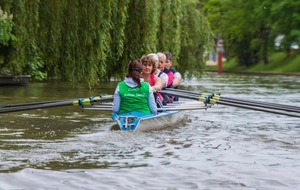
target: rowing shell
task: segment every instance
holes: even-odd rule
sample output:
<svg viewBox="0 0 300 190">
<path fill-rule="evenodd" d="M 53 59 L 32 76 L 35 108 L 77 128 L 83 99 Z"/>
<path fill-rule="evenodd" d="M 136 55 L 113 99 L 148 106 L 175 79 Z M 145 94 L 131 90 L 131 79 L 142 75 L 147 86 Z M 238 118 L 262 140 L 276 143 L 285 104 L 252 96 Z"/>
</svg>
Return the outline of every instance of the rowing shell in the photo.
<svg viewBox="0 0 300 190">
<path fill-rule="evenodd" d="M 182 111 L 162 111 L 156 115 L 150 114 L 152 115 L 147 115 L 139 116 L 135 114 L 135 112 L 126 113 L 126 114 L 119 115 L 117 119 L 115 120 L 119 127 L 121 131 L 142 131 L 157 130 L 176 125 L 176 123 L 177 123 L 183 120 L 184 116 L 184 114 L 179 113 Z"/>
<path fill-rule="evenodd" d="M 145 115 L 138 112 L 132 112 L 119 115 L 114 115 L 113 118 L 117 125 L 117 129 L 123 131 L 142 131 L 157 130 L 162 129 L 168 127 L 173 127 L 178 125 L 178 123 L 184 119 L 185 113 L 184 111 L 189 110 L 193 110 L 206 109 L 210 107 L 210 105 L 206 105 L 198 101 L 182 100 L 181 101 L 170 103 L 162 108 L 158 108 L 158 115 L 149 114 L 151 115 Z M 103 104 L 99 106 L 95 106 L 92 108 L 83 108 L 89 110 L 108 111 L 112 111 L 112 104 Z M 112 125 L 112 130 L 116 130 L 116 125 Z"/>
</svg>

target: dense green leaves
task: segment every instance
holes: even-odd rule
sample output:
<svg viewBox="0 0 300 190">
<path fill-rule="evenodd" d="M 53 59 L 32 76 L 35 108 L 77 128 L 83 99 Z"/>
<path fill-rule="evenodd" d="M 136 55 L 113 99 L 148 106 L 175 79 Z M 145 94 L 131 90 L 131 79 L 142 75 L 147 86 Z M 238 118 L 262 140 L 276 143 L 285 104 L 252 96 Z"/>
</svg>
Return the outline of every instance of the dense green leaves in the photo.
<svg viewBox="0 0 300 190">
<path fill-rule="evenodd" d="M 15 38 L 13 34 L 12 33 L 13 25 L 12 18 L 13 20 L 13 15 L 9 15 L 8 13 L 3 11 L 0 6 L 0 46 L 8 46 L 10 40 Z"/>
<path fill-rule="evenodd" d="M 68 81 L 73 84 L 80 82 L 88 82 L 89 86 L 96 84 L 98 80 L 108 80 L 112 78 L 123 78 L 129 59 L 139 58 L 144 54 L 161 51 L 169 51 L 173 53 L 174 63 L 182 72 L 189 71 L 201 71 L 203 63 L 203 53 L 208 48 L 212 38 L 209 25 L 202 13 L 197 0 L 184 1 L 180 0 L 100 0 L 13 0 L 0 1 L 0 5 L 14 15 L 14 26 L 12 34 L 16 36 L 17 40 L 8 42 L 9 46 L 4 50 L 0 49 L 0 54 L 5 57 L 8 68 L 12 74 L 30 74 L 37 79 L 58 77 Z"/>
<path fill-rule="evenodd" d="M 281 35 L 285 36 L 281 44 L 288 53 L 291 49 L 290 48 L 293 43 L 300 43 L 300 32 L 299 28 L 300 24 L 300 1 L 296 0 L 253 0 L 249 1 L 241 0 L 207 0 L 205 4 L 205 13 L 215 34 L 223 38 L 226 46 L 226 54 L 227 58 L 233 57 L 237 57 L 240 65 L 250 66 L 263 60 L 266 65 L 268 62 L 268 53 L 274 49 L 274 41 L 277 36 Z"/>
<path fill-rule="evenodd" d="M 197 1 L 191 1 L 183 7 L 183 12 L 180 19 L 181 25 L 182 31 L 181 29 L 180 41 L 181 51 L 180 49 L 178 64 L 179 62 L 179 69 L 183 74 L 186 70 L 188 74 L 200 74 L 203 69 L 205 57 L 204 57 L 207 53 L 208 50 L 212 50 L 213 42 L 213 33 L 211 32 L 209 24 L 207 20 L 203 15 L 200 9 L 194 9 L 191 7 L 198 7 L 199 5 Z"/>
<path fill-rule="evenodd" d="M 285 37 L 282 42 L 282 45 L 284 49 L 288 52 L 290 51 L 290 46 L 294 43 L 300 44 L 300 1 L 295 0 L 283 1 L 276 0 L 272 5 L 271 10 L 271 15 L 274 23 L 273 28 L 275 34 L 280 34 L 285 35 Z"/>
</svg>

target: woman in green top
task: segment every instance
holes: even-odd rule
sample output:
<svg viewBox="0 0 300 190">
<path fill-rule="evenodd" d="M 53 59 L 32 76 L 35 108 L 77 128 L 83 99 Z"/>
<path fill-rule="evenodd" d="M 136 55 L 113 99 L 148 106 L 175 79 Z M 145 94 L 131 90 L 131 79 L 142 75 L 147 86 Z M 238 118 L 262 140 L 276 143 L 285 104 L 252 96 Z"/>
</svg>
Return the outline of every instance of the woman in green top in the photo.
<svg viewBox="0 0 300 190">
<path fill-rule="evenodd" d="M 157 114 L 157 108 L 152 89 L 148 83 L 143 81 L 141 77 L 142 65 L 140 61 L 136 59 L 129 61 L 128 72 L 124 80 L 125 81 L 120 82 L 117 87 L 114 94 L 113 109 L 113 115 L 118 114 L 124 114 L 131 113 L 138 116 L 150 114 Z"/>
</svg>

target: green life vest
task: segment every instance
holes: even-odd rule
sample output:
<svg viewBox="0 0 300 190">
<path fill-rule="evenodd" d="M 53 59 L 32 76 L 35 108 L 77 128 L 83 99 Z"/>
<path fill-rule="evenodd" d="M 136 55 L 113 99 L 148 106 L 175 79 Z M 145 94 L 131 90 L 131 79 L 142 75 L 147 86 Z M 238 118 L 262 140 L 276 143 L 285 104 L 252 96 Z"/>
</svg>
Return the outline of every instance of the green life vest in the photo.
<svg viewBox="0 0 300 190">
<path fill-rule="evenodd" d="M 121 114 L 135 111 L 136 112 L 141 112 L 147 114 L 151 114 L 151 112 L 148 104 L 149 90 L 149 84 L 145 82 L 141 82 L 141 86 L 132 88 L 126 85 L 125 81 L 118 83 L 119 87 L 119 92 L 121 101 L 120 103 L 120 107 L 119 114 Z"/>
</svg>

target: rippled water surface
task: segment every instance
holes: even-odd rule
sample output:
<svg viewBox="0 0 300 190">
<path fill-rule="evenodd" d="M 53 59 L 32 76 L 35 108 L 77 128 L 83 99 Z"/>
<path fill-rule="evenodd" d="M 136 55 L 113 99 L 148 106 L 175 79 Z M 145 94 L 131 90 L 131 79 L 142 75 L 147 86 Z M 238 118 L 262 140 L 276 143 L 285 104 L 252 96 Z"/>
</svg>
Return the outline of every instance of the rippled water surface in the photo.
<svg viewBox="0 0 300 190">
<path fill-rule="evenodd" d="M 298 189 L 300 185 L 300 118 L 284 116 L 215 104 L 211 109 L 184 112 L 186 119 L 174 127 L 158 131 L 132 133 L 128 132 L 110 131 L 111 122 L 109 112 L 82 112 L 80 108 L 71 106 L 0 114 L 0 189 L 164 189 L 169 190 L 184 189 L 284 189 Z M 182 83 L 181 89 L 200 92 L 209 92 L 220 93 L 225 97 L 264 101 L 268 102 L 300 106 L 300 76 L 265 76 L 222 74 L 205 74 L 203 78 L 187 80 Z M 0 87 L 0 105 L 88 97 L 106 93 L 112 94 L 117 83 L 102 83 L 98 89 L 89 90 L 84 86 L 72 88 L 63 83 L 31 83 L 26 87 Z"/>
</svg>

